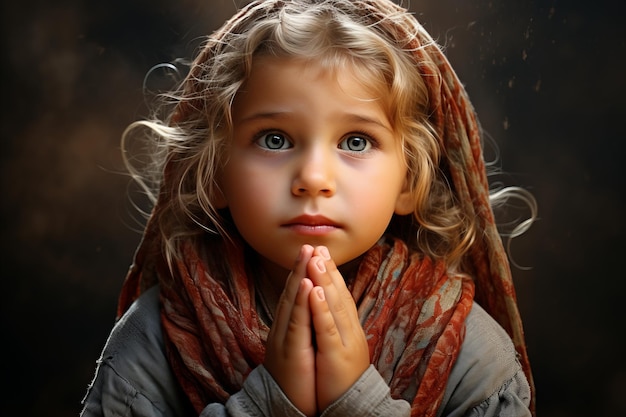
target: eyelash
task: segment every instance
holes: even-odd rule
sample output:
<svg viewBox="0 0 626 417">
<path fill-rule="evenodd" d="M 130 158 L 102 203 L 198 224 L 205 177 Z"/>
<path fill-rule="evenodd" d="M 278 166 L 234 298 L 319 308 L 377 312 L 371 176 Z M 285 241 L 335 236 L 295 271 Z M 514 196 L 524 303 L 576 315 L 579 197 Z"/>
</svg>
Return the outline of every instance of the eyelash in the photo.
<svg viewBox="0 0 626 417">
<path fill-rule="evenodd" d="M 364 130 L 355 130 L 342 137 L 338 144 L 338 145 L 348 138 L 353 136 L 360 137 L 366 140 L 370 145 L 372 149 L 379 149 L 380 145 L 379 141 L 371 134 Z M 275 134 L 284 136 L 287 141 L 293 145 L 289 139 L 289 135 L 288 135 L 281 131 L 276 129 L 264 129 L 259 131 L 253 135 L 253 143 L 259 144 L 257 143 L 268 135 L 271 134 Z M 262 149 L 269 152 L 273 152 L 277 150 L 271 149 L 258 145 Z M 343 151 L 355 154 L 364 153 L 363 151 L 355 151 L 345 150 Z"/>
<path fill-rule="evenodd" d="M 359 130 L 351 132 L 349 134 L 344 136 L 341 141 L 342 141 L 349 137 L 354 136 L 362 137 L 364 139 L 368 141 L 373 149 L 379 149 L 380 145 L 379 141 L 375 138 L 375 136 L 363 130 Z"/>
<path fill-rule="evenodd" d="M 253 135 L 252 142 L 258 146 L 265 151 L 271 152 L 275 152 L 276 150 L 262 146 L 258 142 L 263 139 L 268 135 L 273 134 L 284 136 L 285 140 L 291 143 L 288 139 L 289 136 L 283 132 L 279 130 L 273 129 L 264 129 Z"/>
</svg>

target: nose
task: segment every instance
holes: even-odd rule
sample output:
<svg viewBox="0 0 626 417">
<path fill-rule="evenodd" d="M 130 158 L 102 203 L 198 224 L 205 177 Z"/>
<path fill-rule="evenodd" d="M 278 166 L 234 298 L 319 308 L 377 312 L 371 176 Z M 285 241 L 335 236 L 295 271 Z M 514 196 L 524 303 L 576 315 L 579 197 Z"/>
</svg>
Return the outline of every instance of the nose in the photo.
<svg viewBox="0 0 626 417">
<path fill-rule="evenodd" d="M 316 148 L 303 151 L 301 157 L 295 162 L 296 166 L 294 178 L 292 184 L 292 194 L 296 196 L 321 196 L 328 197 L 333 196 L 336 190 L 334 159 L 330 152 L 316 147 Z"/>
</svg>

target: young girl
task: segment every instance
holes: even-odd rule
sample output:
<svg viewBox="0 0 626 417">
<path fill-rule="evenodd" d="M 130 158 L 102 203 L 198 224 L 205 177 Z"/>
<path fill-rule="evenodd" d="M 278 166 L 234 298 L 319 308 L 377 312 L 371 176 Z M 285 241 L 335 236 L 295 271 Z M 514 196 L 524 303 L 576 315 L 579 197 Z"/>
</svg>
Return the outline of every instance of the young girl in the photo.
<svg viewBox="0 0 626 417">
<path fill-rule="evenodd" d="M 117 322 L 104 349 L 95 378 L 84 401 L 83 416 L 304 416 L 527 416 L 533 408 L 530 372 L 508 264 L 493 218 L 481 147 L 481 131 L 466 93 L 438 46 L 407 11 L 387 0 L 270 0 L 250 3 L 213 35 L 199 53 L 175 98 L 175 106 L 165 121 L 136 122 L 128 132 L 148 127 L 158 143 L 156 155 L 162 157 L 154 208 L 121 294 Z"/>
</svg>

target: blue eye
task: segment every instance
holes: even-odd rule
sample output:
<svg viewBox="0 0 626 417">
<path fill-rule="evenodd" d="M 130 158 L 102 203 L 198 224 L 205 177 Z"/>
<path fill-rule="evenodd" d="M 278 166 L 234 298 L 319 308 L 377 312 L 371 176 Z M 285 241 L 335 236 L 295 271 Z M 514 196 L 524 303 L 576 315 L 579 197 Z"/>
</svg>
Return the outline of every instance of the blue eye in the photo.
<svg viewBox="0 0 626 417">
<path fill-rule="evenodd" d="M 291 143 L 285 138 L 285 136 L 279 133 L 265 133 L 260 136 L 257 140 L 257 144 L 263 148 L 274 150 L 280 150 L 287 149 L 291 147 Z"/>
<path fill-rule="evenodd" d="M 371 141 L 364 137 L 355 135 L 352 135 L 347 137 L 340 142 L 339 147 L 343 150 L 354 152 L 361 152 L 369 150 L 372 146 Z"/>
</svg>

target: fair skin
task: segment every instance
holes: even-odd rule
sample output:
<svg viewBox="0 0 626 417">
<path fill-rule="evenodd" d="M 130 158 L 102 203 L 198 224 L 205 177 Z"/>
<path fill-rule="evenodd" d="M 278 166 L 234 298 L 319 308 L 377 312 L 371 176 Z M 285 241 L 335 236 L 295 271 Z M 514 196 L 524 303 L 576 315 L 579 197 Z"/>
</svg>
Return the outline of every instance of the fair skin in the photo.
<svg viewBox="0 0 626 417">
<path fill-rule="evenodd" d="M 405 215 L 411 213 L 410 196 L 406 186 L 407 169 L 399 142 L 380 99 L 358 80 L 352 67 L 330 71 L 311 61 L 283 58 L 257 57 L 248 80 L 237 95 L 233 104 L 233 137 L 227 150 L 227 161 L 220 176 L 222 195 L 216 201 L 217 206 L 229 209 L 239 233 L 260 256 L 261 265 L 269 278 L 271 287 L 263 292 L 268 299 L 277 299 L 274 321 L 267 342 L 265 367 L 296 407 L 309 417 L 320 413 L 349 389 L 369 366 L 369 350 L 358 316 L 356 306 L 338 266 L 345 266 L 371 248 L 383 234 L 394 214 Z"/>
</svg>

